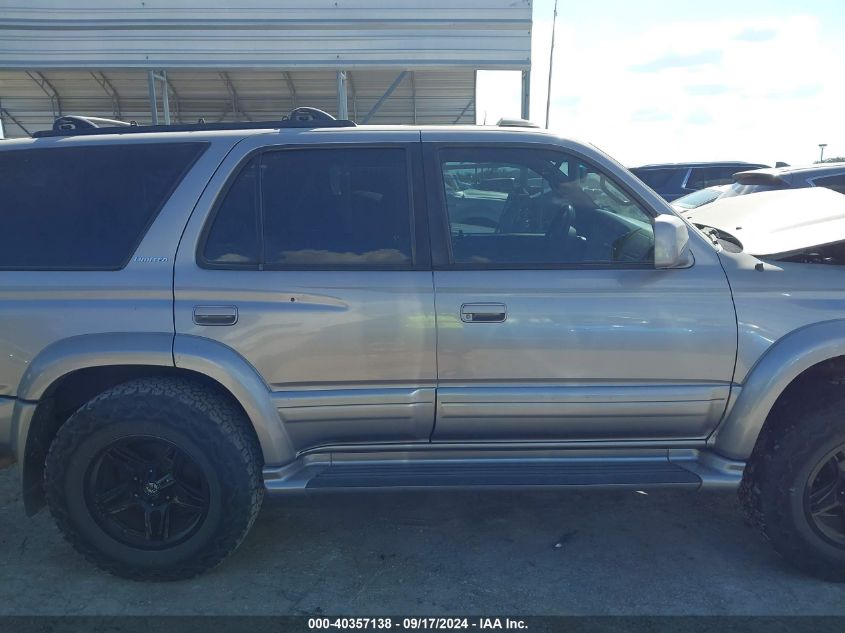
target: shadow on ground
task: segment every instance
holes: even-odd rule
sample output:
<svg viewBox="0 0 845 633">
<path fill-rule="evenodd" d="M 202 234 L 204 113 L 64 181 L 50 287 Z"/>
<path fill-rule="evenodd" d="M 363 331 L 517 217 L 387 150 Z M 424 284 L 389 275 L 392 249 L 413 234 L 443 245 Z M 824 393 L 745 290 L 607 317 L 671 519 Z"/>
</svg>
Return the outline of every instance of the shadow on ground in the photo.
<svg viewBox="0 0 845 633">
<path fill-rule="evenodd" d="M 354 495 L 328 494 L 268 501 L 244 545 L 218 568 L 197 579 L 175 583 L 137 583 L 114 578 L 91 567 L 62 540 L 47 511 L 27 520 L 19 498 L 17 469 L 0 471 L 0 614 L 144 614 L 350 614 L 438 614 L 845 614 L 845 586 L 826 583 L 794 573 L 740 517 L 732 494 L 659 491 L 645 495 L 632 492 L 506 493 L 370 493 Z"/>
</svg>

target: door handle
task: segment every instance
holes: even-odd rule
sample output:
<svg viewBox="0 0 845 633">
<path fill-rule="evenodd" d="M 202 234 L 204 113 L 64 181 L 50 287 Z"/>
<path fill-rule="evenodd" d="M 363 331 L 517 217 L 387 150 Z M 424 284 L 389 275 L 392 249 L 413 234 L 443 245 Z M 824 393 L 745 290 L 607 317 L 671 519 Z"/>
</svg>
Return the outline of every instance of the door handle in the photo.
<svg viewBox="0 0 845 633">
<path fill-rule="evenodd" d="M 238 311 L 236 306 L 195 306 L 193 310 L 193 322 L 198 325 L 213 326 L 227 326 L 234 325 L 238 320 Z"/>
<path fill-rule="evenodd" d="M 507 317 L 507 309 L 505 304 L 497 303 L 479 303 L 475 304 L 463 304 L 461 307 L 460 316 L 462 321 L 468 323 L 493 323 L 504 322 Z"/>
</svg>

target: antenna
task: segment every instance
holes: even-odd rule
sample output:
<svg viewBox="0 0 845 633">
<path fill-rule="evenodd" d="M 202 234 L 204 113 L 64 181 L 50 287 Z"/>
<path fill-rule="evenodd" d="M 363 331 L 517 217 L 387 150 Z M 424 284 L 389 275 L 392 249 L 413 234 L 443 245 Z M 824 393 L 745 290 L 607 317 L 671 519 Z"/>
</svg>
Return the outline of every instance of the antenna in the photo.
<svg viewBox="0 0 845 633">
<path fill-rule="evenodd" d="M 558 2 L 555 0 L 553 18 L 551 41 L 549 59 L 549 68 L 547 94 L 546 112 L 545 123 L 545 128 L 549 129 L 550 98 L 552 85 L 553 67 L 553 57 L 555 41 L 555 32 Z"/>
</svg>

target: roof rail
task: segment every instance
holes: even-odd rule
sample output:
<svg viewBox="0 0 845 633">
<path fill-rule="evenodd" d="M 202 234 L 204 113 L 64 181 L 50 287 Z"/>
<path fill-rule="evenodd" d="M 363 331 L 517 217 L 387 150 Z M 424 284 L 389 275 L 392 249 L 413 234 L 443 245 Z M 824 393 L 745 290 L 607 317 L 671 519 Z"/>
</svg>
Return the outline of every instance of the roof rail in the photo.
<svg viewBox="0 0 845 633">
<path fill-rule="evenodd" d="M 129 123 L 122 121 L 93 117 L 69 115 L 57 118 L 54 122 L 52 129 L 35 132 L 32 136 L 36 138 L 50 137 L 100 135 L 198 131 L 257 129 L 335 127 L 356 127 L 352 120 L 337 119 L 325 112 L 316 108 L 306 107 L 295 108 L 288 116 L 276 121 L 226 122 L 205 123 L 202 119 L 198 123 L 170 125 L 137 125 L 134 121 Z"/>
<path fill-rule="evenodd" d="M 68 115 L 55 119 L 52 129 L 56 131 L 87 129 L 91 129 L 103 127 L 124 127 L 136 124 L 117 120 L 95 117 Z"/>
<path fill-rule="evenodd" d="M 495 124 L 499 127 L 519 127 L 538 128 L 541 127 L 537 124 L 528 120 L 522 119 L 512 119 L 502 118 Z"/>
</svg>

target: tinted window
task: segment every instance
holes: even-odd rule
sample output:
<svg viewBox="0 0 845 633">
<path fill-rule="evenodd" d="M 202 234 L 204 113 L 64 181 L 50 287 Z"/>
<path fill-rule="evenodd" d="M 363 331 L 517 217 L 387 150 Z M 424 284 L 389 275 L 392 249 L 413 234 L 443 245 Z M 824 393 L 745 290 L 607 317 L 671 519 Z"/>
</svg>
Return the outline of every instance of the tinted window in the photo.
<svg viewBox="0 0 845 633">
<path fill-rule="evenodd" d="M 816 186 L 825 187 L 841 193 L 845 194 L 845 174 L 841 174 L 839 175 L 822 177 L 813 179 L 813 184 Z"/>
<path fill-rule="evenodd" d="M 686 188 L 695 190 L 718 185 L 729 184 L 733 182 L 733 174 L 743 170 L 743 168 L 734 166 L 724 167 L 699 167 L 693 168 L 686 184 Z"/>
<path fill-rule="evenodd" d="M 244 167 L 230 186 L 218 208 L 207 237 L 204 252 L 204 259 L 209 263 L 228 266 L 249 265 L 253 266 L 259 263 L 259 197 L 258 174 L 260 157 L 256 156 Z"/>
<path fill-rule="evenodd" d="M 653 262 L 653 232 L 651 218 L 622 188 L 595 168 L 573 157 L 546 150 L 491 148 L 451 150 L 440 152 L 453 263 L 521 267 L 575 264 L 647 264 Z"/>
<path fill-rule="evenodd" d="M 169 143 L 49 148 L 0 152 L 0 268 L 56 270 L 67 269 L 119 269 L 127 263 L 146 230 L 192 163 L 207 145 L 203 143 Z"/>
<path fill-rule="evenodd" d="M 636 176 L 654 190 L 659 190 L 667 186 L 674 176 L 682 171 L 686 173 L 686 168 L 663 168 L 661 169 L 635 169 L 631 170 Z"/>
<path fill-rule="evenodd" d="M 345 148 L 341 149 L 310 149 L 270 152 L 262 156 L 261 168 L 264 238 L 264 263 L 270 266 L 293 267 L 404 267 L 411 263 L 411 213 L 405 150 L 397 148 Z"/>
</svg>

